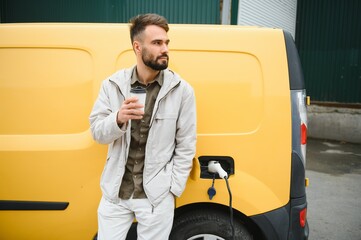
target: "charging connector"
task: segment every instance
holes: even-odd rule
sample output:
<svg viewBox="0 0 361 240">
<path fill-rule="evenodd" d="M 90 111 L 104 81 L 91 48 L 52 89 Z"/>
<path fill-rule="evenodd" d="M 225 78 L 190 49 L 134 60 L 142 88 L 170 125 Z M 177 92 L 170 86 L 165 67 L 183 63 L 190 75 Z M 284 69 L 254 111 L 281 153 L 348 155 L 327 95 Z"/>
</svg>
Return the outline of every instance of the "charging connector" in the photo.
<svg viewBox="0 0 361 240">
<path fill-rule="evenodd" d="M 228 178 L 228 176 L 227 172 L 223 169 L 218 161 L 209 161 L 208 164 L 208 171 L 212 173 L 218 173 L 219 177 L 223 179 Z"/>
</svg>

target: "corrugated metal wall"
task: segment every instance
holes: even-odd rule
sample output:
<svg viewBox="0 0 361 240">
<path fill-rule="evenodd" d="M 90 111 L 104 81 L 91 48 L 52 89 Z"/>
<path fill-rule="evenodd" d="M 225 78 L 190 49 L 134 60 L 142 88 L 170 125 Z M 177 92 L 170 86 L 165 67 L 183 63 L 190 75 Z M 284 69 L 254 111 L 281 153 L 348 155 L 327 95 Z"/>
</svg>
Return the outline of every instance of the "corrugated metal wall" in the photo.
<svg viewBox="0 0 361 240">
<path fill-rule="evenodd" d="M 296 18 L 297 0 L 239 0 L 238 9 L 238 25 L 255 26 L 261 26 L 268 27 L 281 28 L 291 33 L 293 37 L 295 36 Z"/>
<path fill-rule="evenodd" d="M 117 23 L 126 22 L 133 16 L 138 14 L 151 12 L 160 14 L 166 17 L 170 23 L 186 23 L 209 24 L 220 24 L 220 0 L 161 0 L 67 0 L 0 0 L 0 22 L 6 23 L 13 22 L 119 22 Z"/>
<path fill-rule="evenodd" d="M 304 73 L 307 91 L 313 100 L 319 101 L 349 103 L 361 103 L 361 0 L 298 0 L 296 42 L 299 51 Z"/>
</svg>

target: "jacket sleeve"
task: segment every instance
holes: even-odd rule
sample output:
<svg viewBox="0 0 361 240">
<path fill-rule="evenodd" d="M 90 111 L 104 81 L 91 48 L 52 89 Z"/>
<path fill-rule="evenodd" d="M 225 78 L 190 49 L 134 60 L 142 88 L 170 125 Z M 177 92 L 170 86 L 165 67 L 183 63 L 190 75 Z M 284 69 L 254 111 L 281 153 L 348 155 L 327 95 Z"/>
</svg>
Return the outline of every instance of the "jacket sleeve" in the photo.
<svg viewBox="0 0 361 240">
<path fill-rule="evenodd" d="M 185 88 L 182 100 L 182 106 L 181 106 L 177 123 L 176 144 L 173 159 L 174 163 L 173 167 L 172 176 L 171 188 L 170 190 L 175 196 L 179 197 L 183 192 L 185 188 L 189 174 L 192 168 L 193 159 L 195 155 L 196 147 L 196 105 L 194 92 L 190 85 L 186 84 L 187 88 Z"/>
<path fill-rule="evenodd" d="M 109 92 L 107 87 L 110 81 L 104 80 L 102 84 L 99 94 L 95 102 L 91 113 L 89 118 L 90 122 L 91 132 L 94 140 L 102 144 L 109 144 L 122 136 L 125 132 L 124 130 L 120 129 L 118 125 L 116 120 L 118 111 L 114 112 L 111 108 Z"/>
</svg>

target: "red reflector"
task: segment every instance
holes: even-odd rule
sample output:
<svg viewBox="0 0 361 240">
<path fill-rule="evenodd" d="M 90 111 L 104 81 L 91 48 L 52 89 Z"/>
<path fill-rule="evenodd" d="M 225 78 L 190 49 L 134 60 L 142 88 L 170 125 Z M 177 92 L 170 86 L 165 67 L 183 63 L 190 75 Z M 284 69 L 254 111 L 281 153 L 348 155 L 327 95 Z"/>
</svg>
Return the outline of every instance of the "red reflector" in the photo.
<svg viewBox="0 0 361 240">
<path fill-rule="evenodd" d="M 301 126 L 301 144 L 303 145 L 307 144 L 307 126 L 303 123 Z"/>
<path fill-rule="evenodd" d="M 303 229 L 304 228 L 306 224 L 307 214 L 307 208 L 304 208 L 304 209 L 300 211 L 300 225 Z"/>
</svg>

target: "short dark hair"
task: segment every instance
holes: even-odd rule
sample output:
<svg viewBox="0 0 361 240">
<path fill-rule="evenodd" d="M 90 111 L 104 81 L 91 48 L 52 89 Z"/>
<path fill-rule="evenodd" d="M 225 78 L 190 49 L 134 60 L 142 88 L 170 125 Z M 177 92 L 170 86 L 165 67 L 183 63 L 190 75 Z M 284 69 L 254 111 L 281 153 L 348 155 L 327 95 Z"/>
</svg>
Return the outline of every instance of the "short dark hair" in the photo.
<svg viewBox="0 0 361 240">
<path fill-rule="evenodd" d="M 150 14 L 146 14 L 138 15 L 130 19 L 130 33 L 131 43 L 133 43 L 135 38 L 137 38 L 139 35 L 143 33 L 146 27 L 150 25 L 155 25 L 163 28 L 167 33 L 169 29 L 168 24 L 168 22 L 166 18 L 157 14 L 148 13 Z"/>
</svg>

